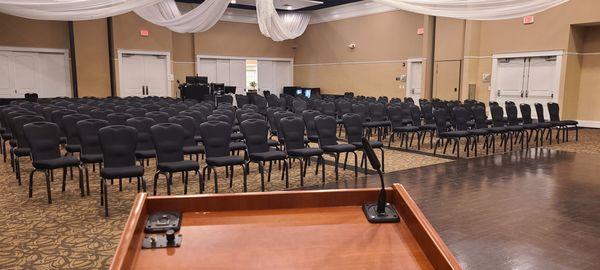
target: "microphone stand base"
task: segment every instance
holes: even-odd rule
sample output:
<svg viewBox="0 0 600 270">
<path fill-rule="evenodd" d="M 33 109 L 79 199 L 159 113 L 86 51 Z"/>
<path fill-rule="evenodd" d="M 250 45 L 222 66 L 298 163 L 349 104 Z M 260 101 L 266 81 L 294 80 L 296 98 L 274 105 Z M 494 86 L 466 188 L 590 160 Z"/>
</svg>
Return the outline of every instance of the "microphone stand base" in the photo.
<svg viewBox="0 0 600 270">
<path fill-rule="evenodd" d="M 396 223 L 400 222 L 400 218 L 394 206 L 388 203 L 386 203 L 385 209 L 385 213 L 381 214 L 377 212 L 377 202 L 367 203 L 363 204 L 363 211 L 368 221 L 372 223 Z"/>
</svg>

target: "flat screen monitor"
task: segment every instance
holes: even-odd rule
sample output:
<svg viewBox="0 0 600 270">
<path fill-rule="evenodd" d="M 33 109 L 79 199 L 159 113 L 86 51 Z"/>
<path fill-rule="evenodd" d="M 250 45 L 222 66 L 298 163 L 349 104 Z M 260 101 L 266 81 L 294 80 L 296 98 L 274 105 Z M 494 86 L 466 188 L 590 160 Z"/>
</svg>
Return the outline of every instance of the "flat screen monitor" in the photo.
<svg viewBox="0 0 600 270">
<path fill-rule="evenodd" d="M 213 93 L 215 91 L 224 91 L 225 89 L 225 85 L 222 83 L 212 83 L 211 85 Z"/>
<path fill-rule="evenodd" d="M 204 76 L 186 76 L 186 83 L 191 84 L 207 84 L 208 82 L 208 77 Z"/>
<path fill-rule="evenodd" d="M 302 95 L 303 94 L 303 90 L 301 89 L 296 89 L 296 90 L 295 94 L 298 95 Z"/>
<path fill-rule="evenodd" d="M 236 90 L 236 86 L 224 86 L 224 90 L 226 94 L 227 93 L 235 94 Z"/>
<path fill-rule="evenodd" d="M 308 98 L 310 98 L 312 93 L 312 89 L 305 89 L 304 91 L 304 95 Z"/>
</svg>

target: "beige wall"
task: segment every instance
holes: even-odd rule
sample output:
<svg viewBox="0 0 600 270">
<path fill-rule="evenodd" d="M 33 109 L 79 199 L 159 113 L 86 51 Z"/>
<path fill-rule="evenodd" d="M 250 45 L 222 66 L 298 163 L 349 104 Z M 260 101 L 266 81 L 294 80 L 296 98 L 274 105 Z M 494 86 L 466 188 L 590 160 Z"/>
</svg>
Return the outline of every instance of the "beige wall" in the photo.
<svg viewBox="0 0 600 270">
<path fill-rule="evenodd" d="M 322 93 L 335 94 L 341 94 L 346 91 L 354 91 L 358 94 L 373 96 L 386 95 L 390 97 L 403 97 L 405 93 L 404 84 L 395 80 L 399 75 L 406 74 L 405 63 L 406 58 L 422 57 L 423 49 L 422 36 L 416 34 L 417 28 L 422 27 L 424 22 L 424 16 L 401 11 L 396 11 L 372 15 L 309 25 L 305 33 L 295 40 L 297 46 L 295 58 L 294 77 L 294 84 L 309 87 L 321 87 Z M 352 43 L 357 44 L 356 48 L 352 50 L 347 47 Z"/>
<path fill-rule="evenodd" d="M 69 43 L 68 26 L 67 22 L 33 20 L 11 16 L 1 13 L 0 14 L 0 46 L 30 47 L 43 48 L 59 48 L 63 49 L 69 47 Z"/>
<path fill-rule="evenodd" d="M 75 49 L 77 76 L 78 93 L 79 97 L 88 96 L 105 97 L 110 95 L 110 79 L 109 56 L 107 19 L 98 19 L 98 20 L 74 22 L 73 27 Z"/>
</svg>

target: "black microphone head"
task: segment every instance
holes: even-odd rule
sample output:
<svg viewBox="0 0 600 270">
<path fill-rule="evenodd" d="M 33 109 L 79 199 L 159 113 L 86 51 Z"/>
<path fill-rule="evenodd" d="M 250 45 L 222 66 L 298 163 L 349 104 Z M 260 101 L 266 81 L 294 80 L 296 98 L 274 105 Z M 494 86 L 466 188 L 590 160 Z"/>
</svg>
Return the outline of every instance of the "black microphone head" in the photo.
<svg viewBox="0 0 600 270">
<path fill-rule="evenodd" d="M 375 170 L 379 171 L 381 167 L 380 161 L 379 160 L 375 154 L 371 145 L 367 138 L 363 137 L 362 140 L 363 148 L 366 155 L 371 165 Z"/>
</svg>

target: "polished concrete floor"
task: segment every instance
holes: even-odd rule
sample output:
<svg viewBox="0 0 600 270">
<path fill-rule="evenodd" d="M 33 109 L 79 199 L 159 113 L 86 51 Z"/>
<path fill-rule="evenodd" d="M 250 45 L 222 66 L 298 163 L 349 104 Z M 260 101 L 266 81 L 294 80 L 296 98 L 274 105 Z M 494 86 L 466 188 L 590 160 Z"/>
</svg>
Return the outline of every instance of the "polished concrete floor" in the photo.
<svg viewBox="0 0 600 270">
<path fill-rule="evenodd" d="M 403 184 L 465 269 L 600 269 L 600 155 L 560 151 L 549 149 L 531 149 L 503 154 L 434 165 L 385 174 L 386 186 L 395 183 Z M 312 189 L 379 187 L 379 179 L 373 175 L 367 179 L 334 183 L 312 187 Z"/>
</svg>

